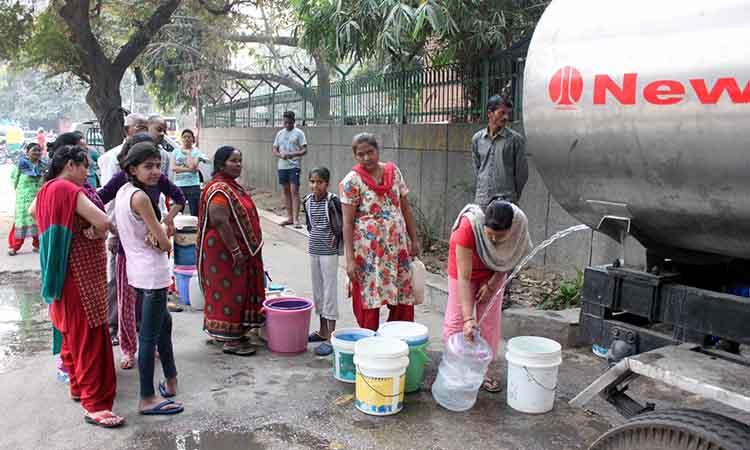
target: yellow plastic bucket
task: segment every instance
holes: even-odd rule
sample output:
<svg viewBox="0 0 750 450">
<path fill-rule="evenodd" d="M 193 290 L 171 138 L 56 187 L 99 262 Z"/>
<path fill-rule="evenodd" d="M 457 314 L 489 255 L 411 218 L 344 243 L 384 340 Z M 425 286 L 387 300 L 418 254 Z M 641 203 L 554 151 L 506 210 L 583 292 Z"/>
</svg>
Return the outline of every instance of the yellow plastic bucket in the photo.
<svg viewBox="0 0 750 450">
<path fill-rule="evenodd" d="M 395 414 L 401 411 L 403 407 L 406 376 L 406 370 L 409 364 L 409 348 L 407 344 L 399 339 L 377 336 L 359 340 L 355 345 L 354 363 L 357 369 L 355 395 L 355 407 L 364 413 L 377 416 L 383 416 Z"/>
</svg>

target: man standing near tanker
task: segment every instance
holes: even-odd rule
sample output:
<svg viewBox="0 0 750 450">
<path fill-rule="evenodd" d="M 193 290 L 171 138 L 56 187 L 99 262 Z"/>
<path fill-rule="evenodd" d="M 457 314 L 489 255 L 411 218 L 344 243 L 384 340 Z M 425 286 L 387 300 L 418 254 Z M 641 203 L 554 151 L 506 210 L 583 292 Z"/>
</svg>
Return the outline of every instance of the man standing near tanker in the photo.
<svg viewBox="0 0 750 450">
<path fill-rule="evenodd" d="M 505 96 L 494 95 L 488 99 L 487 108 L 488 126 L 477 132 L 472 139 L 472 165 L 475 181 L 475 202 L 483 211 L 487 207 L 491 200 L 497 196 L 516 205 L 520 201 L 521 195 L 528 179 L 528 163 L 525 150 L 525 139 L 518 133 L 507 127 L 513 107 L 512 101 Z M 507 285 L 502 309 L 509 307 L 511 303 L 510 290 L 510 284 Z"/>
</svg>

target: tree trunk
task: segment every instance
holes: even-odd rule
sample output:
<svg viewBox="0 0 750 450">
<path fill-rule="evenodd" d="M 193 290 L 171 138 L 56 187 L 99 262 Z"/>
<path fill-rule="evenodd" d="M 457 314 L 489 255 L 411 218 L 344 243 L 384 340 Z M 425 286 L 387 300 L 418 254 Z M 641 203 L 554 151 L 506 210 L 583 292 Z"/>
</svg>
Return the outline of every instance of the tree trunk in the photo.
<svg viewBox="0 0 750 450">
<path fill-rule="evenodd" d="M 313 54 L 316 66 L 318 86 L 317 90 L 317 94 L 313 99 L 313 106 L 315 114 L 316 122 L 327 122 L 331 120 L 330 109 L 330 93 L 331 89 L 330 74 L 330 69 L 327 63 L 323 57 L 317 54 Z"/>
<path fill-rule="evenodd" d="M 104 146 L 107 150 L 121 144 L 125 135 L 124 130 L 124 113 L 122 107 L 122 101 L 120 91 L 120 87 L 122 76 L 117 74 L 117 70 L 113 70 L 109 73 L 98 73 L 96 77 L 92 77 L 91 83 L 86 96 L 87 103 L 91 108 L 97 117 L 103 138 L 104 142 Z"/>
</svg>

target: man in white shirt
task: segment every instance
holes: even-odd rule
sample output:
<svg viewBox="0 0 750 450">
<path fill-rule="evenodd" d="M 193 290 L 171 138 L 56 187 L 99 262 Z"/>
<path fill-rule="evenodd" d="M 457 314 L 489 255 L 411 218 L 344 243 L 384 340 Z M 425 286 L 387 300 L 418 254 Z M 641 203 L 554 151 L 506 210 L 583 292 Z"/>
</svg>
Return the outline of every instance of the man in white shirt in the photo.
<svg viewBox="0 0 750 450">
<path fill-rule="evenodd" d="M 285 128 L 278 132 L 273 145 L 272 153 L 278 160 L 278 173 L 279 183 L 283 189 L 285 203 L 289 218 L 280 225 L 293 225 L 297 228 L 302 228 L 298 218 L 300 206 L 299 190 L 300 182 L 301 162 L 302 158 L 307 152 L 307 144 L 305 135 L 300 129 L 295 127 L 295 113 L 287 110 L 283 115 Z"/>
<path fill-rule="evenodd" d="M 118 312 L 116 274 L 116 263 L 117 243 L 116 238 L 110 236 L 109 243 L 107 274 L 108 318 L 113 344 L 116 345 L 118 341 Z M 101 173 L 101 180 L 102 186 L 106 185 L 120 170 L 118 159 L 120 153 L 123 145 L 121 144 L 105 152 L 98 160 Z M 125 117 L 124 125 L 126 134 L 125 140 L 137 133 L 147 131 L 147 119 L 145 115 L 137 113 L 132 113 Z M 106 208 L 108 214 L 112 219 L 114 212 L 114 208 L 115 202 L 109 202 Z"/>
<path fill-rule="evenodd" d="M 122 144 L 107 151 L 99 158 L 98 162 L 101 172 L 101 178 L 102 186 L 106 185 L 111 179 L 116 174 L 120 171 L 118 157 L 122 149 Z M 145 115 L 138 113 L 132 113 L 125 117 L 125 128 L 126 136 L 123 142 L 132 136 L 140 132 L 147 132 L 148 128 L 147 124 L 148 120 Z"/>
</svg>

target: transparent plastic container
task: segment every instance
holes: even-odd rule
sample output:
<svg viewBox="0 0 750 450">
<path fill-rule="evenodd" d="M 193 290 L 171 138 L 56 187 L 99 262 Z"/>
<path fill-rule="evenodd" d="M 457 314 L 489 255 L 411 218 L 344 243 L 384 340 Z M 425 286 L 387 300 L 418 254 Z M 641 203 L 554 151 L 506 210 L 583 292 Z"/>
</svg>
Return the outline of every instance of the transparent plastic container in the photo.
<svg viewBox="0 0 750 450">
<path fill-rule="evenodd" d="M 492 358 L 492 350 L 488 343 L 477 333 L 473 343 L 465 340 L 462 332 L 451 335 L 446 344 L 439 368 L 437 377 L 432 387 L 432 394 L 437 403 L 448 410 L 460 412 L 472 408 L 476 401 L 478 391 L 481 386 Z"/>
</svg>

